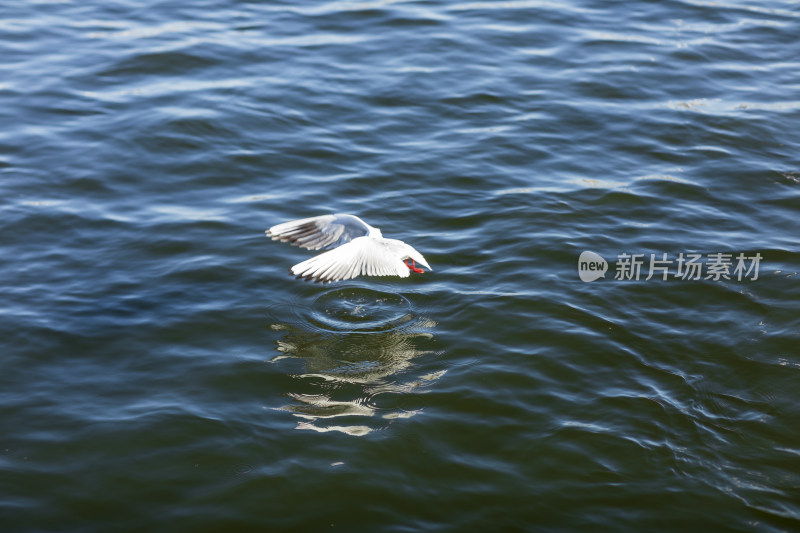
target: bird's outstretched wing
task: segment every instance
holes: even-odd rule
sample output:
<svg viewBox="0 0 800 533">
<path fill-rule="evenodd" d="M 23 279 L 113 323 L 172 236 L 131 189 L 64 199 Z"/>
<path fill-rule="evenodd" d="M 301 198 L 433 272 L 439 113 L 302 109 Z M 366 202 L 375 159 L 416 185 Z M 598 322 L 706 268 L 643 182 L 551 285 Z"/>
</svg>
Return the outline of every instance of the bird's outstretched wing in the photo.
<svg viewBox="0 0 800 533">
<path fill-rule="evenodd" d="M 410 272 L 409 267 L 402 261 L 402 252 L 391 240 L 368 237 L 359 237 L 339 247 L 304 261 L 292 267 L 291 272 L 299 278 L 303 278 L 317 282 L 328 282 L 351 279 L 359 275 L 382 276 L 396 275 L 402 277 L 408 277 Z"/>
<path fill-rule="evenodd" d="M 302 219 L 275 225 L 266 231 L 266 235 L 276 240 L 311 250 L 316 250 L 339 246 L 356 238 L 370 234 L 372 228 L 355 215 L 341 214 L 332 214 Z"/>
</svg>

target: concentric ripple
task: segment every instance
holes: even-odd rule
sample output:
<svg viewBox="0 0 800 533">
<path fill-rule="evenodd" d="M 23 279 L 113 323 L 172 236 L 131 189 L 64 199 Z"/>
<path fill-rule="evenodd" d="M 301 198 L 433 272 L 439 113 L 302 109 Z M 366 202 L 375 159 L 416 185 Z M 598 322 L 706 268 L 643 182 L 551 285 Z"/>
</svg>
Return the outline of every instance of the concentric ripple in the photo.
<svg viewBox="0 0 800 533">
<path fill-rule="evenodd" d="M 302 419 L 296 428 L 320 431 L 336 431 L 360 436 L 382 428 L 390 421 L 411 417 L 415 413 L 399 406 L 406 403 L 403 396 L 421 392 L 445 372 L 427 372 L 418 362 L 420 357 L 433 351 L 434 336 L 431 332 L 436 323 L 415 313 L 411 301 L 405 296 L 362 287 L 345 287 L 324 292 L 305 306 L 296 300 L 290 305 L 294 312 L 293 323 L 273 323 L 272 330 L 284 332 L 274 348 L 280 353 L 272 362 L 293 359 L 299 366 L 289 364 L 285 367 L 295 380 L 296 389 L 287 393 L 295 402 L 279 407 Z"/>
<path fill-rule="evenodd" d="M 385 331 L 394 329 L 413 320 L 414 315 L 411 311 L 411 303 L 404 296 L 361 287 L 350 287 L 331 290 L 320 295 L 314 302 L 310 309 L 309 321 L 318 328 L 330 331 Z"/>
</svg>

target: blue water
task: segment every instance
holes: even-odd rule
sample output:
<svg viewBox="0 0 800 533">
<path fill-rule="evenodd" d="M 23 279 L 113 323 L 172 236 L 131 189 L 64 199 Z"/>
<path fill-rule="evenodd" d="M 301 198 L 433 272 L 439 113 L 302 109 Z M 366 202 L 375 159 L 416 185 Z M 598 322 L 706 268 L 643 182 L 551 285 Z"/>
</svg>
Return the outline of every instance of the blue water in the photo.
<svg viewBox="0 0 800 533">
<path fill-rule="evenodd" d="M 23 2 L 0 5 L 0 265 L 0 527 L 1 531 L 552 531 L 787 531 L 800 529 L 800 354 L 798 216 L 800 212 L 800 52 L 798 4 L 790 1 L 546 2 L 270 2 L 209 0 L 202 2 Z M 267 239 L 263 231 L 276 223 L 332 212 L 352 213 L 421 251 L 435 271 L 406 278 L 365 278 L 326 285 L 293 280 L 286 269 L 314 254 Z M 586 283 L 579 278 L 578 257 L 590 250 L 608 262 L 605 277 Z M 679 278 L 677 257 L 700 256 L 702 279 Z M 639 279 L 615 279 L 633 253 L 644 260 Z M 738 255 L 761 258 L 757 270 L 737 280 L 734 269 Z M 727 278 L 706 277 L 718 253 L 731 254 Z M 670 261 L 666 281 L 658 270 L 648 278 L 651 254 Z"/>
</svg>

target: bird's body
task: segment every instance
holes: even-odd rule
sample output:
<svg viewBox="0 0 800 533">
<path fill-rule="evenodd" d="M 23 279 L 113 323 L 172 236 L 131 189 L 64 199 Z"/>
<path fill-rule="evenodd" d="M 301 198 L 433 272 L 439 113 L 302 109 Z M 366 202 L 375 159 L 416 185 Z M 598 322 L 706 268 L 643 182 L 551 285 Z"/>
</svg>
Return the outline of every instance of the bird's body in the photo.
<svg viewBox="0 0 800 533">
<path fill-rule="evenodd" d="M 276 225 L 266 231 L 267 237 L 311 250 L 329 249 L 329 251 L 295 265 L 290 270 L 296 277 L 319 282 L 328 282 L 351 279 L 360 275 L 409 277 L 411 271 L 422 273 L 422 269 L 416 267 L 417 262 L 431 270 L 424 257 L 411 246 L 399 240 L 383 238 L 380 230 L 369 225 L 356 216 L 345 214 L 333 214 L 297 220 Z"/>
</svg>

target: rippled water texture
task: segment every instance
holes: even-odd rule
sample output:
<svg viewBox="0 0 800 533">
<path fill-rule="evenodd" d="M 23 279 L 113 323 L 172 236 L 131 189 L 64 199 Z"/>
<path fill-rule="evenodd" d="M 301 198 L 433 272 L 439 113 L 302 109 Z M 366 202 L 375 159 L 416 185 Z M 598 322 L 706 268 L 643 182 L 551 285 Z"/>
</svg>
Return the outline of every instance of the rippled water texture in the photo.
<svg viewBox="0 0 800 533">
<path fill-rule="evenodd" d="M 280 408 L 295 414 L 299 419 L 297 429 L 308 429 L 321 432 L 338 431 L 352 435 L 364 435 L 375 429 L 386 429 L 390 420 L 411 417 L 420 411 L 401 408 L 405 395 L 413 391 L 422 392 L 447 371 L 443 370 L 419 375 L 415 371 L 414 359 L 434 352 L 424 347 L 433 345 L 435 322 L 412 311 L 410 302 L 405 296 L 363 288 L 351 287 L 323 292 L 308 309 L 296 304 L 291 305 L 298 314 L 288 323 L 274 323 L 270 328 L 283 333 L 275 348 L 281 354 L 271 360 L 282 363 L 285 358 L 296 358 L 298 373 L 292 375 L 300 392 L 287 393 L 295 402 Z M 271 310 L 273 315 L 285 316 L 284 305 Z M 367 417 L 380 418 L 378 425 Z"/>
<path fill-rule="evenodd" d="M 210 0 L 202 2 L 6 2 L 0 5 L 0 245 L 3 272 L 0 299 L 0 531 L 573 531 L 788 531 L 800 529 L 800 356 L 798 219 L 800 214 L 800 12 L 796 1 L 538 2 L 271 2 Z M 279 222 L 333 212 L 352 213 L 421 251 L 435 271 L 406 278 L 367 278 L 327 285 L 298 282 L 286 270 L 313 254 L 266 238 L 263 230 Z M 670 258 L 698 254 L 707 269 L 716 253 L 762 258 L 757 279 L 680 279 L 674 262 L 666 278 L 615 279 L 626 254 Z M 605 278 L 582 282 L 577 259 L 586 250 L 609 262 Z"/>
</svg>

